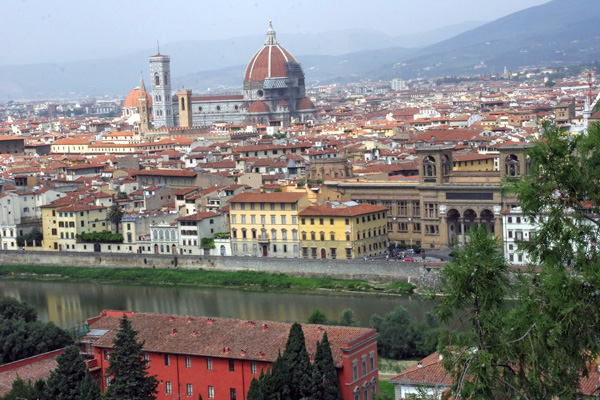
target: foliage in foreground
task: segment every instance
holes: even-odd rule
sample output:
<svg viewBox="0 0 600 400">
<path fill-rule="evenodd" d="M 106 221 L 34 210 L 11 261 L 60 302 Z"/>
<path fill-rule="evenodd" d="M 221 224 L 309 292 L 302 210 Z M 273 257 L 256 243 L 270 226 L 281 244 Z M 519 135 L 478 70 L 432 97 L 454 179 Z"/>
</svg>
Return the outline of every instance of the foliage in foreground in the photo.
<svg viewBox="0 0 600 400">
<path fill-rule="evenodd" d="M 284 353 L 279 355 L 277 359 L 273 364 L 272 370 L 261 371 L 259 378 L 253 378 L 247 395 L 247 400 L 277 400 L 281 399 L 298 400 L 302 399 L 325 400 L 341 400 L 336 371 L 330 345 L 325 331 L 322 341 L 317 343 L 317 348 L 313 365 L 311 363 L 305 345 L 305 338 L 300 324 L 296 323 L 291 327 Z"/>
<path fill-rule="evenodd" d="M 544 139 L 535 144 L 528 154 L 530 165 L 529 175 L 507 183 L 509 191 L 517 194 L 524 216 L 537 225 L 537 233 L 530 241 L 520 244 L 537 268 L 510 283 L 497 241 L 480 230 L 470 232 L 470 242 L 459 256 L 444 268 L 444 297 L 438 311 L 443 321 L 460 313 L 470 324 L 475 341 L 464 343 L 446 340 L 444 366 L 453 376 L 453 394 L 455 398 L 474 399 L 501 398 L 528 399 L 577 398 L 580 390 L 580 379 L 600 355 L 600 253 L 598 248 L 600 203 L 600 125 L 592 125 L 587 134 L 572 136 L 549 123 L 544 123 Z M 503 300 L 507 295 L 517 300 L 509 305 Z"/>
<path fill-rule="evenodd" d="M 96 400 L 100 398 L 100 391 L 99 387 L 93 380 L 78 347 L 73 345 L 67 347 L 63 353 L 57 359 L 57 367 L 51 374 L 46 383 L 44 393 L 46 399 L 63 400 L 79 399 L 84 400 Z"/>
</svg>

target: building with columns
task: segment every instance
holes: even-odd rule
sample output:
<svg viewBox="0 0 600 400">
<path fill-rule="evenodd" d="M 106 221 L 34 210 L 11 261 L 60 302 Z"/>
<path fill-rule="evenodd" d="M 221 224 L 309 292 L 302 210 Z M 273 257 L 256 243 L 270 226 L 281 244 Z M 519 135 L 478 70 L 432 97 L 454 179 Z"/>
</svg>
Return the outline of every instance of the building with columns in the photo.
<svg viewBox="0 0 600 400">
<path fill-rule="evenodd" d="M 270 22 L 264 44 L 251 58 L 245 71 L 242 91 L 236 94 L 205 96 L 198 96 L 188 89 L 179 90 L 173 97 L 170 82 L 170 58 L 160 53 L 149 58 L 151 75 L 154 128 L 178 126 L 186 128 L 208 126 L 216 122 L 226 122 L 235 124 L 256 123 L 270 126 L 285 127 L 298 122 L 305 123 L 315 119 L 317 115 L 316 107 L 310 99 L 306 98 L 304 73 L 300 64 L 289 51 L 278 43 L 275 31 Z"/>
<path fill-rule="evenodd" d="M 344 201 L 348 200 L 384 206 L 389 209 L 387 216 L 389 243 L 394 243 L 419 246 L 430 249 L 446 249 L 455 243 L 464 244 L 466 240 L 466 233 L 471 226 L 479 224 L 484 226 L 502 241 L 502 211 L 518 206 L 516 196 L 502 192 L 502 178 L 518 177 L 528 173 L 528 162 L 524 153 L 529 145 L 524 143 L 512 143 L 499 147 L 500 171 L 453 171 L 453 146 L 427 146 L 415 149 L 418 157 L 419 172 L 418 177 L 408 177 L 392 180 L 358 180 L 354 178 L 346 180 L 325 181 L 326 190 L 323 192 L 328 196 L 336 194 Z"/>
</svg>

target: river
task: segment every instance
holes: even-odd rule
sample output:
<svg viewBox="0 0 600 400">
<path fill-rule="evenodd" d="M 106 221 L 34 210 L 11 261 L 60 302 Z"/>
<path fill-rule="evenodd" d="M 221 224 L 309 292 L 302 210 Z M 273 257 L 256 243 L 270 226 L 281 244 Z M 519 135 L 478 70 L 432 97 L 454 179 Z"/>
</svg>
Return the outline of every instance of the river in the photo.
<svg viewBox="0 0 600 400">
<path fill-rule="evenodd" d="M 347 308 L 353 309 L 359 326 L 367 326 L 371 315 L 375 313 L 384 314 L 400 305 L 404 306 L 418 319 L 422 319 L 425 313 L 433 307 L 433 303 L 418 296 L 382 296 L 367 294 L 350 295 L 340 294 L 305 294 L 264 291 L 250 291 L 216 288 L 131 286 L 94 283 L 74 283 L 6 280 L 0 282 L 0 295 L 14 297 L 31 305 L 36 309 L 40 320 L 53 322 L 62 327 L 69 328 L 97 315 L 104 309 L 123 310 L 197 316 L 227 317 L 254 320 L 266 320 L 306 322 L 313 309 L 320 308 L 329 319 L 338 319 L 342 311 Z"/>
</svg>

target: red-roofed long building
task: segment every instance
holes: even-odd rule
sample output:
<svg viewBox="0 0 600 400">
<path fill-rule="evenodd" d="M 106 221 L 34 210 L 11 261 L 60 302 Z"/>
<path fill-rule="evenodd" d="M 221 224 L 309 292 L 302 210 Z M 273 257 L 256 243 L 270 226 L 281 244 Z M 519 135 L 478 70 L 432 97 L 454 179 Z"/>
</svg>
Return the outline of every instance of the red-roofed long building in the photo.
<svg viewBox="0 0 600 400">
<path fill-rule="evenodd" d="M 159 382 L 157 398 L 196 398 L 200 395 L 206 399 L 245 399 L 252 379 L 256 378 L 274 362 L 279 352 L 283 353 L 292 323 L 165 315 L 126 312 L 133 327 L 138 333 L 138 340 L 145 342 L 144 351 L 150 367 L 149 374 L 156 375 Z M 377 332 L 371 328 L 308 325 L 303 326 L 307 350 L 312 360 L 316 350 L 316 343 L 327 333 L 338 374 L 338 382 L 343 400 L 371 399 L 378 390 Z M 83 340 L 88 346 L 87 351 L 94 355 L 91 370 L 96 377 L 104 377 L 101 381 L 101 390 L 105 391 L 108 380 L 105 373 L 117 328 L 124 311 L 103 311 L 99 317 L 88 320 L 90 332 Z"/>
</svg>

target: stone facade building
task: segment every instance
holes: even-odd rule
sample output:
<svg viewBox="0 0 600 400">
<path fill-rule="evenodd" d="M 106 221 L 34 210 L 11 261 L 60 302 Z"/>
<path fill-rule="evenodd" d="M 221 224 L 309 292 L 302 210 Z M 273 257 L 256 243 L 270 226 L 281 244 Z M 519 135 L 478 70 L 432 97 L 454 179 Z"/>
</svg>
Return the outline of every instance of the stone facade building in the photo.
<svg viewBox="0 0 600 400">
<path fill-rule="evenodd" d="M 316 107 L 305 95 L 305 77 L 301 66 L 291 53 L 277 42 L 275 30 L 270 25 L 263 45 L 250 60 L 244 75 L 242 94 L 206 96 L 195 96 L 191 90 L 180 90 L 172 97 L 170 82 L 170 57 L 158 54 L 149 58 L 151 71 L 154 128 L 178 126 L 187 128 L 191 127 L 208 126 L 216 122 L 227 122 L 235 124 L 248 123 L 264 124 L 269 126 L 286 127 L 295 122 L 307 122 L 316 118 Z"/>
<path fill-rule="evenodd" d="M 502 211 L 517 206 L 517 198 L 502 191 L 502 179 L 528 174 L 528 162 L 525 155 L 527 144 L 517 143 L 499 147 L 500 155 L 500 171 L 453 171 L 453 146 L 427 146 L 415 149 L 418 157 L 419 172 L 418 179 L 411 177 L 392 180 L 341 180 L 324 182 L 329 197 L 335 191 L 343 201 L 349 200 L 383 206 L 389 209 L 387 220 L 390 243 L 408 244 L 434 249 L 445 249 L 455 243 L 465 244 L 467 229 L 476 224 L 482 224 L 502 241 Z"/>
</svg>

